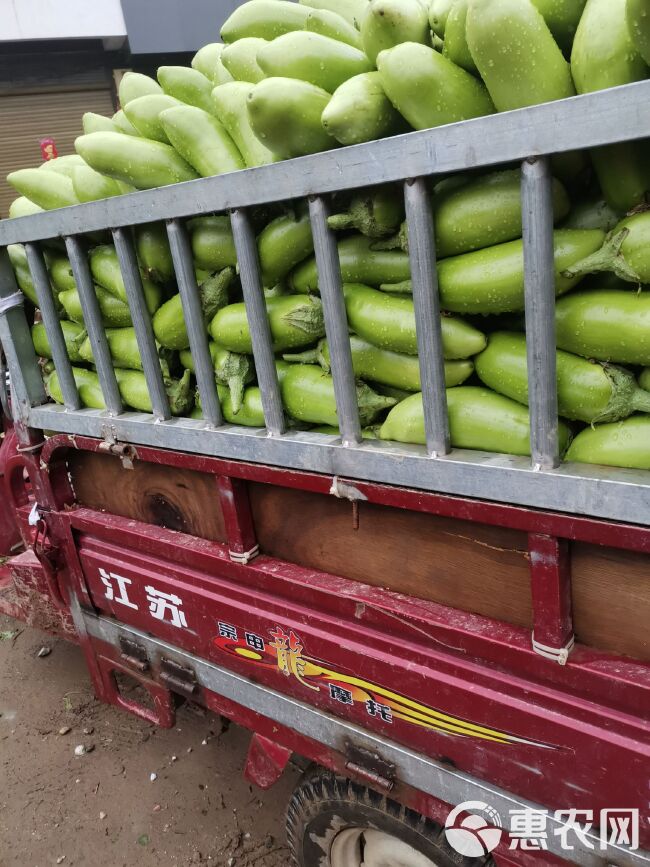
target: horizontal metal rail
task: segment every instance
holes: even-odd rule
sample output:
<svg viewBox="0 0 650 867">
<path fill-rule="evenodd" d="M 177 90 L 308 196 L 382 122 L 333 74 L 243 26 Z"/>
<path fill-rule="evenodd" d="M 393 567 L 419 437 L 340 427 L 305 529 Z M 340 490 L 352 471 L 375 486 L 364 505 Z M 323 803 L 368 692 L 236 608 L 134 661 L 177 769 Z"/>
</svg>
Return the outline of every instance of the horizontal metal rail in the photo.
<svg viewBox="0 0 650 867">
<path fill-rule="evenodd" d="M 268 687 L 259 684 L 134 628 L 83 610 L 75 598 L 71 606 L 76 628 L 79 633 L 119 648 L 121 638 L 130 638 L 145 647 L 149 662 L 156 667 L 161 657 L 172 659 L 193 671 L 202 687 L 215 693 L 336 751 L 341 751 L 342 745 L 348 742 L 377 754 L 394 765 L 399 781 L 453 806 L 472 800 L 483 800 L 504 816 L 512 810 L 544 810 L 543 806 L 526 800 L 495 785 L 450 767 L 400 744 Z M 583 840 L 578 836 L 572 851 L 562 848 L 560 831 L 562 820 L 549 811 L 549 827 L 557 832 L 548 834 L 548 850 L 563 860 L 584 867 L 650 867 L 650 853 L 611 843 L 603 847 L 599 836 L 586 827 Z"/>
<path fill-rule="evenodd" d="M 128 412 L 111 418 L 99 411 L 83 410 L 72 415 L 59 405 L 47 405 L 32 409 L 30 418 L 33 426 L 50 430 L 104 438 L 110 435 L 125 442 L 231 459 L 268 464 L 451 494 L 487 499 L 551 510 L 605 518 L 636 524 L 650 524 L 650 486 L 647 472 L 565 463 L 553 471 L 535 471 L 527 458 L 456 449 L 447 456 L 436 459 L 429 458 L 424 447 L 366 440 L 358 447 L 345 447 L 337 437 L 307 432 L 290 432 L 281 437 L 268 437 L 264 429 L 225 426 L 215 430 L 206 429 L 204 422 L 181 418 L 153 424 L 149 415 Z"/>
<path fill-rule="evenodd" d="M 273 464 L 443 492 L 650 525 L 650 473 L 560 464 L 554 315 L 555 295 L 551 154 L 650 137 L 650 81 L 633 85 L 311 156 L 0 223 L 0 333 L 18 398 L 17 415 L 30 426 L 74 434 L 118 438 L 137 444 Z M 521 163 L 525 302 L 529 381 L 531 461 L 500 455 L 448 450 L 453 436 L 447 409 L 442 335 L 430 190 L 432 176 L 512 161 Z M 404 191 L 420 372 L 426 448 L 362 441 L 340 266 L 334 234 L 327 225 L 328 193 L 399 180 Z M 280 198 L 309 197 L 311 223 L 341 438 L 288 434 L 250 207 Z M 189 241 L 182 217 L 229 210 L 266 427 L 257 431 L 224 424 L 215 384 Z M 165 219 L 204 411 L 203 422 L 172 418 L 130 229 L 135 224 Z M 125 412 L 82 235 L 109 229 L 113 235 L 153 411 L 151 416 Z M 38 242 L 58 235 L 64 236 L 108 412 L 75 409 L 76 392 Z M 17 287 L 2 246 L 15 242 L 26 242 L 46 327 L 61 371 L 65 408 L 46 405 L 35 355 L 28 344 L 24 312 L 12 306 Z"/>
<path fill-rule="evenodd" d="M 249 207 L 271 202 L 391 182 L 433 173 L 445 174 L 472 168 L 522 160 L 532 156 L 579 150 L 650 136 L 650 80 L 546 104 L 485 117 L 287 161 L 76 206 L 0 222 L 0 246 L 143 223 Z"/>
</svg>

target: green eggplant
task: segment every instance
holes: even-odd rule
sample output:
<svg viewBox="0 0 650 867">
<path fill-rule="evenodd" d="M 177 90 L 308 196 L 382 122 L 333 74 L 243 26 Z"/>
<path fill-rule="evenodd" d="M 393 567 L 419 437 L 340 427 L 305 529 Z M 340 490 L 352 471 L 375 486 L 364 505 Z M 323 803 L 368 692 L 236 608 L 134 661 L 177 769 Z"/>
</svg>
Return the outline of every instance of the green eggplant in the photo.
<svg viewBox="0 0 650 867">
<path fill-rule="evenodd" d="M 588 360 L 559 349 L 556 354 L 558 409 L 560 416 L 589 423 L 618 421 L 637 411 L 650 412 L 650 395 L 639 387 L 632 373 L 620 367 Z M 497 331 L 489 336 L 487 348 L 475 358 L 476 373 L 484 384 L 495 391 L 528 406 L 527 352 L 525 335 Z"/>
<path fill-rule="evenodd" d="M 137 225 L 134 230 L 137 255 L 140 265 L 146 277 L 157 283 L 168 283 L 174 276 L 174 267 L 164 222 L 156 222 Z"/>
<path fill-rule="evenodd" d="M 95 291 L 102 316 L 103 324 L 108 327 L 125 327 L 133 324 L 128 306 L 101 286 L 95 285 Z M 62 290 L 59 294 L 58 299 L 69 319 L 80 324 L 84 323 L 83 311 L 77 289 Z"/>
<path fill-rule="evenodd" d="M 542 15 L 554 38 L 563 50 L 570 52 L 577 28 L 586 4 L 586 0 L 533 0 L 534 4 Z"/>
<path fill-rule="evenodd" d="M 266 304 L 275 352 L 280 352 L 309 345 L 324 335 L 324 322 L 321 302 L 317 298 L 297 296 L 282 296 L 266 299 Z M 226 306 L 217 312 L 209 327 L 210 334 L 219 345 L 233 352 L 248 354 L 252 353 L 252 342 L 244 303 L 237 303 Z"/>
<path fill-rule="evenodd" d="M 418 0 L 371 0 L 361 23 L 360 31 L 365 53 L 372 64 L 376 64 L 377 58 L 382 51 L 404 43 L 418 43 L 430 45 L 430 30 L 427 8 Z"/>
<path fill-rule="evenodd" d="M 83 326 L 77 323 L 66 320 L 61 320 L 61 326 L 68 356 L 73 363 L 83 362 L 83 359 L 79 351 L 80 337 L 85 334 Z M 53 355 L 43 321 L 32 326 L 31 333 L 35 351 L 41 357 L 51 359 Z"/>
<path fill-rule="evenodd" d="M 252 167 L 271 163 L 277 160 L 276 156 L 260 141 L 253 131 L 249 120 L 247 104 L 250 95 L 253 89 L 253 85 L 249 83 L 232 81 L 213 88 L 212 95 L 215 115 L 228 132 L 240 152 L 247 167 Z"/>
<path fill-rule="evenodd" d="M 225 72 L 225 81 L 233 81 L 232 76 L 227 71 L 223 65 L 221 59 L 221 55 L 225 46 L 221 43 L 209 43 L 197 51 L 191 62 L 192 68 L 196 69 L 208 78 L 214 86 L 226 82 L 223 80 Z"/>
<path fill-rule="evenodd" d="M 161 93 L 141 96 L 131 101 L 124 110 L 126 115 L 142 137 L 166 144 L 171 144 L 160 118 L 161 112 L 171 107 L 183 105 L 177 98 Z"/>
<path fill-rule="evenodd" d="M 643 370 L 639 376 L 639 383 L 640 387 L 647 391 L 650 391 L 650 367 Z"/>
<path fill-rule="evenodd" d="M 338 40 L 315 33 L 304 31 L 296 31 L 282 35 L 261 47 L 257 55 L 257 60 L 260 67 L 267 76 L 302 80 L 316 86 L 329 93 L 333 93 L 343 82 L 356 75 L 371 71 L 374 66 L 362 51 Z"/>
<path fill-rule="evenodd" d="M 258 55 L 264 47 L 270 44 L 267 40 L 255 37 L 245 37 L 225 46 L 221 56 L 221 63 L 230 74 L 233 80 L 251 83 L 257 83 L 267 76 L 258 62 Z"/>
<path fill-rule="evenodd" d="M 572 293 L 556 302 L 556 327 L 558 347 L 573 353 L 602 361 L 636 365 L 650 365 L 650 294 L 606 289 L 592 289 Z"/>
<path fill-rule="evenodd" d="M 122 193 L 117 181 L 99 173 L 89 166 L 85 165 L 75 167 L 72 177 L 73 190 L 79 202 L 89 202 L 121 195 Z"/>
<path fill-rule="evenodd" d="M 125 304 L 128 303 L 128 298 L 115 248 L 111 245 L 101 245 L 91 250 L 89 258 L 90 268 L 94 281 L 108 291 Z M 141 274 L 142 284 L 148 310 L 152 314 L 159 308 L 162 298 L 162 293 L 160 287 Z"/>
<path fill-rule="evenodd" d="M 83 159 L 76 154 L 62 156 L 47 160 L 38 167 L 42 171 L 52 171 L 65 176 L 72 180 L 75 168 L 86 165 Z"/>
<path fill-rule="evenodd" d="M 571 55 L 571 68 L 577 91 L 584 94 L 644 79 L 648 74 L 647 65 L 636 49 L 626 23 L 626 0 L 588 0 L 576 34 Z M 616 211 L 625 212 L 641 202 L 650 187 L 650 174 L 647 142 L 625 142 L 591 150 L 591 156 L 601 189 L 609 205 Z"/>
<path fill-rule="evenodd" d="M 158 142 L 136 137 L 125 137 L 116 133 L 98 132 L 76 138 L 75 147 L 90 166 L 100 173 L 132 185 L 138 189 L 148 189 L 193 179 L 198 176 L 193 168 L 180 157 L 172 147 Z"/>
<path fill-rule="evenodd" d="M 405 121 L 387 97 L 381 82 L 381 76 L 376 70 L 354 76 L 341 84 L 336 90 L 321 116 L 321 122 L 325 130 L 342 145 L 351 145 L 386 137 L 406 131 L 408 127 Z"/>
<path fill-rule="evenodd" d="M 239 151 L 226 129 L 216 118 L 199 108 L 187 105 L 164 110 L 159 116 L 167 135 L 177 152 L 203 177 L 234 171 L 245 168 L 245 164 Z"/>
<path fill-rule="evenodd" d="M 123 109 L 119 109 L 112 117 L 112 122 L 117 128 L 117 132 L 135 137 L 140 136 L 137 130 L 128 119 Z M 100 129 L 99 131 L 112 131 L 110 130 Z"/>
<path fill-rule="evenodd" d="M 42 213 L 44 209 L 24 196 L 20 196 L 12 201 L 9 208 L 8 218 L 12 219 L 24 216 L 28 216 L 37 213 Z"/>
<path fill-rule="evenodd" d="M 220 33 L 222 40 L 226 43 L 232 43 L 243 38 L 254 37 L 270 40 L 289 32 L 303 29 L 309 12 L 301 6 L 288 0 L 250 0 L 238 6 L 222 26 Z"/>
<path fill-rule="evenodd" d="M 343 284 L 349 326 L 357 335 L 378 348 L 408 355 L 416 356 L 418 352 L 414 304 L 411 298 L 390 295 L 360 284 Z M 487 339 L 482 332 L 458 317 L 443 316 L 441 321 L 444 358 L 449 360 L 469 358 L 485 348 Z"/>
<path fill-rule="evenodd" d="M 305 25 L 306 30 L 341 41 L 363 51 L 363 46 L 360 34 L 357 28 L 341 15 L 335 12 L 325 9 L 313 9 L 308 14 Z"/>
<path fill-rule="evenodd" d="M 631 215 L 623 220 L 609 233 L 601 249 L 570 267 L 564 274 L 570 277 L 605 271 L 613 273 L 622 280 L 640 284 L 650 284 L 650 210 Z"/>
<path fill-rule="evenodd" d="M 363 19 L 368 9 L 369 0 L 299 0 L 300 4 L 318 10 L 324 10 L 338 14 L 345 18 L 355 29 L 359 30 Z"/>
<path fill-rule="evenodd" d="M 233 416 L 238 414 L 243 402 L 245 385 L 251 382 L 255 376 L 254 365 L 251 356 L 231 352 L 218 346 L 215 342 L 210 341 L 209 347 L 217 383 L 228 387 L 230 403 Z M 195 368 L 193 359 L 189 349 L 183 349 L 179 355 L 180 361 L 184 368 L 194 372 Z"/>
<path fill-rule="evenodd" d="M 381 283 L 397 283 L 410 278 L 410 265 L 408 255 L 400 250 L 380 251 L 373 250 L 373 239 L 360 235 L 352 235 L 339 241 L 337 245 L 343 281 L 347 283 L 361 283 L 377 286 Z M 318 275 L 315 258 L 312 257 L 296 267 L 289 277 L 290 286 L 295 293 L 318 292 Z"/>
<path fill-rule="evenodd" d="M 122 133 L 121 128 L 110 118 L 91 112 L 85 112 L 82 117 L 82 129 L 85 134 L 89 134 L 93 132 L 117 132 Z"/>
<path fill-rule="evenodd" d="M 237 256 L 229 217 L 224 216 L 199 217 L 188 222 L 193 258 L 196 266 L 209 272 L 221 270 L 229 266 L 237 266 Z"/>
<path fill-rule="evenodd" d="M 646 0 L 627 0 L 626 5 L 626 18 L 628 30 L 636 49 L 648 65 L 650 65 L 650 15 Z"/>
<path fill-rule="evenodd" d="M 223 415 L 226 422 L 243 426 L 263 428 L 265 424 L 260 388 L 256 386 L 251 386 L 245 389 L 240 408 L 235 413 L 232 397 L 229 388 L 219 382 L 217 377 L 217 389 Z M 290 365 L 281 361 L 276 361 L 276 370 L 280 384 Z M 196 401 L 197 409 L 192 415 L 193 418 L 202 418 L 200 403 L 200 397 L 197 391 Z"/>
<path fill-rule="evenodd" d="M 447 18 L 442 54 L 449 59 L 469 72 L 477 73 L 478 71 L 469 49 L 466 34 L 466 18 L 470 0 L 454 0 Z"/>
<path fill-rule="evenodd" d="M 407 42 L 381 52 L 376 60 L 384 91 L 396 109 L 415 130 L 439 126 L 493 113 L 495 109 L 485 86 L 472 75 L 433 49 L 425 45 Z"/>
<path fill-rule="evenodd" d="M 79 204 L 71 179 L 65 175 L 51 171 L 43 171 L 39 169 L 29 168 L 15 171 L 7 174 L 7 182 L 22 195 L 45 210 L 51 210 L 72 205 Z"/>
<path fill-rule="evenodd" d="M 257 241 L 258 252 L 263 284 L 266 288 L 274 286 L 284 279 L 293 268 L 313 253 L 314 245 L 308 211 L 303 209 L 279 216 L 268 224 L 259 235 Z"/>
<path fill-rule="evenodd" d="M 314 424 L 339 425 L 334 390 L 333 377 L 314 365 L 296 364 L 290 367 L 280 384 L 284 406 L 290 416 L 298 421 Z M 359 415 L 362 426 L 372 423 L 380 412 L 395 405 L 395 399 L 375 393 L 366 383 L 357 383 L 356 389 Z"/>
<path fill-rule="evenodd" d="M 379 238 L 390 234 L 395 231 L 404 215 L 403 196 L 393 186 L 385 186 L 379 188 L 366 190 L 353 196 L 346 211 L 329 217 L 328 222 L 329 226 L 336 231 L 354 229 L 371 238 Z"/>
<path fill-rule="evenodd" d="M 286 77 L 270 77 L 255 85 L 248 99 L 248 115 L 253 132 L 266 147 L 279 157 L 286 159 L 327 150 L 336 146 L 338 142 L 321 126 L 321 116 L 331 97 L 326 91 L 308 82 Z M 284 0 L 268 0 L 274 4 Z"/>
<path fill-rule="evenodd" d="M 515 401 L 482 387 L 462 386 L 446 390 L 451 446 L 458 448 L 503 453 L 525 456 L 530 455 L 530 423 L 528 409 Z M 422 398 L 422 393 L 416 393 L 398 404 L 390 412 L 379 433 L 380 439 L 419 444 L 426 444 Z M 568 427 L 560 420 L 559 426 L 560 451 L 564 454 L 570 438 Z"/>
<path fill-rule="evenodd" d="M 519 169 L 493 172 L 455 185 L 449 185 L 434 194 L 433 207 L 436 250 L 438 257 L 443 258 L 469 252 L 520 238 L 522 234 L 521 174 Z M 554 220 L 559 220 L 566 216 L 570 207 L 568 195 L 563 185 L 554 178 L 553 183 L 553 198 Z M 408 229 L 404 222 L 397 237 L 374 245 L 374 249 L 392 249 L 399 248 L 408 252 Z"/>
<path fill-rule="evenodd" d="M 183 308 L 180 294 L 176 294 L 159 308 L 153 317 L 153 328 L 156 338 L 161 345 L 169 349 L 176 350 L 186 349 L 190 344 L 183 313 Z M 216 273 L 200 284 L 199 290 L 203 313 L 206 323 L 212 319 L 217 311 L 228 304 L 228 290 L 234 278 L 234 269 L 230 267 Z"/>
<path fill-rule="evenodd" d="M 466 20 L 466 38 L 471 55 L 498 111 L 506 111 L 573 96 L 575 92 L 570 68 L 539 10 L 528 0 L 472 0 L 468 8 Z"/>
<path fill-rule="evenodd" d="M 441 304 L 444 309 L 454 312 L 492 314 L 524 310 L 524 280 L 523 241 L 517 240 L 438 261 L 438 275 Z M 570 230 L 562 229 L 554 232 L 556 279 L 555 283 L 556 295 L 564 294 L 577 284 L 581 278 L 566 276 L 568 268 L 601 246 L 604 234 L 598 230 Z"/>
<path fill-rule="evenodd" d="M 357 335 L 350 335 L 350 342 L 354 373 L 358 378 L 371 383 L 373 389 L 378 384 L 403 391 L 406 397 L 409 393 L 421 390 L 419 361 L 416 355 L 408 355 L 377 347 Z M 317 363 L 329 374 L 331 367 L 331 358 L 327 338 L 319 341 L 318 348 L 298 354 L 283 354 L 284 360 L 293 363 Z M 448 387 L 459 385 L 471 375 L 474 369 L 473 363 L 468 360 L 445 361 L 445 379 Z"/>
<path fill-rule="evenodd" d="M 429 7 L 429 21 L 431 29 L 435 35 L 441 38 L 445 36 L 446 25 L 454 0 L 431 0 Z"/>
<path fill-rule="evenodd" d="M 650 416 L 633 416 L 622 421 L 586 428 L 577 435 L 566 454 L 567 461 L 634 469 L 650 470 Z"/>
<path fill-rule="evenodd" d="M 152 78 L 144 74 L 132 71 L 127 71 L 121 78 L 118 89 L 119 102 L 123 110 L 131 102 L 136 99 L 146 95 L 151 95 L 162 94 L 162 89 L 158 83 Z"/>
<path fill-rule="evenodd" d="M 619 223 L 620 215 L 611 208 L 603 198 L 598 196 L 587 199 L 572 203 L 571 211 L 565 220 L 561 223 L 561 228 L 588 229 L 599 229 L 608 233 Z"/>
<path fill-rule="evenodd" d="M 212 111 L 211 93 L 213 86 L 210 80 L 196 69 L 180 66 L 160 66 L 157 72 L 158 80 L 164 92 L 170 96 L 174 97 L 184 103 L 198 107 L 209 113 Z"/>
</svg>

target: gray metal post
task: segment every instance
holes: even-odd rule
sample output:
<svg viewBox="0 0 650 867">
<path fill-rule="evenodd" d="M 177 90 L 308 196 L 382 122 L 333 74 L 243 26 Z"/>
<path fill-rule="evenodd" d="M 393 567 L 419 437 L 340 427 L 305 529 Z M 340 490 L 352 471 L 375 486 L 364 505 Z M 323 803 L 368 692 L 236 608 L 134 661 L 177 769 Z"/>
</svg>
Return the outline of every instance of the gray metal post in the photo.
<svg viewBox="0 0 650 867">
<path fill-rule="evenodd" d="M 47 399 L 39 366 L 23 305 L 24 299 L 16 281 L 6 248 L 0 246 L 0 340 L 6 356 L 13 392 L 12 410 L 15 418 L 27 423 L 30 407 L 44 404 Z"/>
<path fill-rule="evenodd" d="M 167 232 L 189 340 L 201 402 L 201 408 L 204 419 L 214 426 L 220 426 L 223 422 L 219 399 L 216 387 L 214 367 L 209 348 L 201 301 L 195 274 L 191 248 L 187 231 L 183 222 L 179 220 L 170 220 L 167 225 Z"/>
<path fill-rule="evenodd" d="M 86 253 L 79 239 L 75 236 L 69 236 L 64 240 L 78 292 L 84 319 L 84 323 L 89 337 L 106 408 L 110 414 L 116 415 L 122 412 L 123 405 L 116 379 L 110 351 L 105 333 L 101 312 L 95 290 Z"/>
<path fill-rule="evenodd" d="M 450 447 L 450 438 L 446 394 L 440 306 L 436 265 L 434 228 L 427 179 L 422 177 L 405 181 L 404 190 L 409 242 L 409 251 L 419 359 L 426 441 L 428 451 L 432 457 L 447 455 Z"/>
<path fill-rule="evenodd" d="M 154 416 L 161 420 L 171 418 L 171 412 L 163 378 L 150 315 L 145 298 L 140 271 L 130 233 L 130 229 L 116 228 L 112 233 L 124 283 L 145 377 Z"/>
<path fill-rule="evenodd" d="M 543 470 L 559 466 L 557 382 L 556 377 L 555 292 L 552 179 L 548 157 L 536 157 L 522 162 L 522 209 L 525 281 L 525 307 L 530 418 L 531 454 L 534 468 Z"/>
<path fill-rule="evenodd" d="M 323 197 L 310 197 L 309 207 L 318 275 L 318 281 L 323 307 L 326 333 L 330 352 L 331 364 L 340 434 L 344 446 L 355 446 L 361 442 L 361 429 L 347 318 L 336 238 L 327 223 L 328 209 Z"/>
<path fill-rule="evenodd" d="M 236 209 L 231 212 L 231 222 L 238 260 L 241 281 L 251 337 L 254 357 L 267 431 L 272 436 L 281 435 L 286 429 L 280 389 L 276 370 L 271 331 L 267 313 L 260 273 L 256 241 L 249 215 L 245 209 Z"/>
<path fill-rule="evenodd" d="M 43 254 L 39 246 L 34 243 L 26 243 L 25 250 L 30 270 L 36 291 L 43 322 L 52 353 L 59 383 L 66 407 L 71 410 L 78 410 L 81 405 L 69 358 L 60 320 L 55 307 L 53 295 L 49 277 Z"/>
</svg>

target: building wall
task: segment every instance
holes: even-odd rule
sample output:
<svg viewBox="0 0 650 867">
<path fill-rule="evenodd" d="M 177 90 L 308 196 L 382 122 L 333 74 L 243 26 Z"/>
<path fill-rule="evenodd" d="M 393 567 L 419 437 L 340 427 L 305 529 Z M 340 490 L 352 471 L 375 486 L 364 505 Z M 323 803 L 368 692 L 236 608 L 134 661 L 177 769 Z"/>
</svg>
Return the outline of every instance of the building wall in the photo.
<svg viewBox="0 0 650 867">
<path fill-rule="evenodd" d="M 120 0 L 62 0 L 0 0 L 0 42 L 48 39 L 85 39 L 126 37 L 126 28 Z"/>
</svg>

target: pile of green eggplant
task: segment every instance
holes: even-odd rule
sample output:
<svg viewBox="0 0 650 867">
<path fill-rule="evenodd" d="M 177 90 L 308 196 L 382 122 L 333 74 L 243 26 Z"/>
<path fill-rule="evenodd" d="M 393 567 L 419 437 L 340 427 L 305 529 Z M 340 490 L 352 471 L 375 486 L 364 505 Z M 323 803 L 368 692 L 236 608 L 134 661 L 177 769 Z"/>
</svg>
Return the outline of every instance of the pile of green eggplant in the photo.
<svg viewBox="0 0 650 867">
<path fill-rule="evenodd" d="M 10 173 L 8 179 L 19 194 L 9 212 L 14 217 L 257 166 L 638 81 L 650 75 L 650 14 L 646 0 L 247 0 L 236 9 L 221 28 L 221 39 L 198 50 L 190 67 L 162 66 L 155 77 L 128 71 L 119 84 L 120 109 L 112 118 L 86 113 L 74 154 Z M 650 470 L 650 142 L 643 140 L 553 157 L 553 184 L 559 445 L 566 460 Z M 454 447 L 523 455 L 530 455 L 520 167 L 508 165 L 430 180 L 451 441 Z M 329 223 L 338 244 L 360 416 L 365 437 L 418 444 L 426 442 L 408 237 L 401 185 L 388 185 L 332 196 Z M 338 423 L 308 207 L 294 200 L 253 210 L 259 261 L 282 397 L 288 420 L 295 428 L 338 435 Z M 188 220 L 187 226 L 219 397 L 227 423 L 256 427 L 265 425 L 229 217 L 217 214 Z M 175 415 L 202 418 L 189 342 L 164 224 L 137 226 L 132 233 L 171 409 Z M 90 267 L 123 402 L 129 409 L 152 411 L 116 250 L 102 233 L 86 237 Z M 105 407 L 74 277 L 63 247 L 54 240 L 45 246 L 45 259 L 81 401 L 92 409 Z M 37 312 L 32 335 L 51 399 L 63 401 L 45 329 Z M 36 309 L 38 301 L 22 245 L 8 248 L 18 285 Z"/>
</svg>

